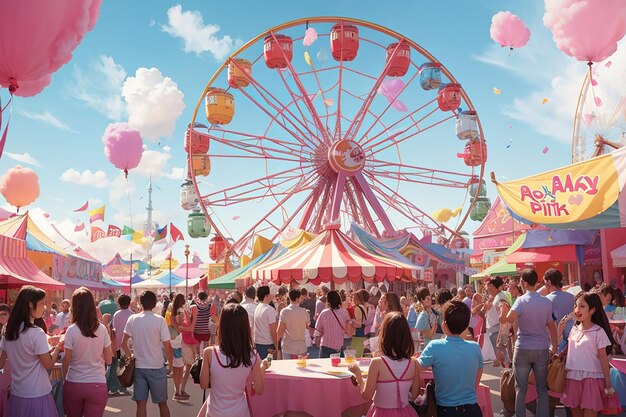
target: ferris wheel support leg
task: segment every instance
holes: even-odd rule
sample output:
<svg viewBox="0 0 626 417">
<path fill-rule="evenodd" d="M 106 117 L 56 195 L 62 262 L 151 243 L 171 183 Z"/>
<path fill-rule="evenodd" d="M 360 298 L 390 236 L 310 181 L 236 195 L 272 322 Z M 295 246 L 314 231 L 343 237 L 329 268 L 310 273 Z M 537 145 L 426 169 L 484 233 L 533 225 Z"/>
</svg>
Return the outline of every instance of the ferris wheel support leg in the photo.
<svg viewBox="0 0 626 417">
<path fill-rule="evenodd" d="M 307 207 L 299 224 L 299 229 L 304 230 L 309 222 L 314 209 L 323 188 L 321 183 L 316 186 L 314 190 L 309 197 L 308 203 Z"/>
<path fill-rule="evenodd" d="M 345 187 L 346 179 L 346 174 L 340 172 L 337 176 L 332 202 L 332 207 L 330 221 L 332 222 L 338 219 L 340 214 L 341 205 L 343 197 Z"/>
<path fill-rule="evenodd" d="M 357 173 L 354 177 L 358 183 L 363 194 L 367 200 L 381 222 L 385 230 L 389 236 L 393 236 L 395 233 L 395 229 L 391 223 L 385 211 L 379 201 L 374 194 L 362 173 Z"/>
<path fill-rule="evenodd" d="M 356 198 L 362 215 L 364 220 L 370 229 L 369 232 L 377 237 L 381 237 L 381 236 L 372 217 L 365 201 L 363 191 L 358 183 L 353 176 L 351 180 L 354 186 Z"/>
</svg>

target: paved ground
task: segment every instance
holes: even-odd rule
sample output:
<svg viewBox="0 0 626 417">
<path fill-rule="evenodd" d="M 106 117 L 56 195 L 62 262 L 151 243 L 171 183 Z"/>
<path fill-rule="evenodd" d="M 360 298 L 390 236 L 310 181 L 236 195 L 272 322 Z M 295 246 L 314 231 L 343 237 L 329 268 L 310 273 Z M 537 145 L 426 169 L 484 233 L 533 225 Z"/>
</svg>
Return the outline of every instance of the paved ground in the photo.
<svg viewBox="0 0 626 417">
<path fill-rule="evenodd" d="M 187 391 L 191 396 L 191 401 L 184 403 L 180 403 L 172 401 L 168 401 L 172 417 L 196 417 L 202 402 L 202 390 L 190 380 Z M 499 416 L 499 413 L 502 408 L 502 404 L 500 400 L 499 389 L 500 368 L 495 368 L 486 362 L 482 382 L 490 387 L 492 404 L 495 416 Z M 108 403 L 104 416 L 107 417 L 135 417 L 135 403 L 131 400 L 130 396 L 117 396 L 115 397 L 110 397 Z M 148 417 L 159 417 L 158 406 L 148 403 Z M 566 414 L 564 409 L 556 409 L 555 417 L 565 417 Z M 173 394 L 173 389 L 172 380 L 169 378 L 170 398 Z M 528 416 L 534 415 L 529 411 Z M 326 417 L 324 416 L 313 416 L 316 417 Z"/>
</svg>

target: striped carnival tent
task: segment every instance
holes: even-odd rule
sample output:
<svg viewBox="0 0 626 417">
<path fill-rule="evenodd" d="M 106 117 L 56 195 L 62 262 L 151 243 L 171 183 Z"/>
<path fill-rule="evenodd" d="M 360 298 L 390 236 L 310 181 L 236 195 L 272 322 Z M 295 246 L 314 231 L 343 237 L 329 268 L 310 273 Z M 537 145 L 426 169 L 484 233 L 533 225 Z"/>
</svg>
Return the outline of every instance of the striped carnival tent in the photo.
<svg viewBox="0 0 626 417">
<path fill-rule="evenodd" d="M 309 243 L 270 262 L 265 263 L 253 269 L 252 274 L 257 280 L 272 281 L 277 284 L 289 284 L 295 281 L 300 284 L 311 283 L 315 285 L 331 282 L 337 284 L 342 284 L 347 281 L 356 282 L 363 280 L 367 282 L 380 282 L 384 280 L 391 282 L 398 280 L 408 282 L 412 282 L 421 278 L 422 268 L 410 263 L 386 257 L 370 252 L 340 231 L 338 223 L 326 226 L 323 233 Z"/>
<path fill-rule="evenodd" d="M 31 260 L 27 258 L 26 243 L 24 240 L 8 236 L 0 235 L 0 287 L 6 288 L 11 287 L 19 287 L 28 284 L 48 289 L 62 289 L 64 284 L 52 278 L 37 268 L 37 267 Z"/>
</svg>

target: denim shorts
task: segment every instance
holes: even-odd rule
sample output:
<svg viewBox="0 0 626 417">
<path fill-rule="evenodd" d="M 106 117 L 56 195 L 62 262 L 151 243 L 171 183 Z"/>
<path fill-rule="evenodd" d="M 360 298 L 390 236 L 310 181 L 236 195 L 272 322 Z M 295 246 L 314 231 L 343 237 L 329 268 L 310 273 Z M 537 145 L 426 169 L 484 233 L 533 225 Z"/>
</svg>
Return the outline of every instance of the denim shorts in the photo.
<svg viewBox="0 0 626 417">
<path fill-rule="evenodd" d="M 150 393 L 153 403 L 157 404 L 167 401 L 168 397 L 167 388 L 167 375 L 166 368 L 164 367 L 158 369 L 144 369 L 136 368 L 135 371 L 133 393 L 132 400 L 137 401 L 144 401 L 148 399 L 148 393 Z"/>
</svg>

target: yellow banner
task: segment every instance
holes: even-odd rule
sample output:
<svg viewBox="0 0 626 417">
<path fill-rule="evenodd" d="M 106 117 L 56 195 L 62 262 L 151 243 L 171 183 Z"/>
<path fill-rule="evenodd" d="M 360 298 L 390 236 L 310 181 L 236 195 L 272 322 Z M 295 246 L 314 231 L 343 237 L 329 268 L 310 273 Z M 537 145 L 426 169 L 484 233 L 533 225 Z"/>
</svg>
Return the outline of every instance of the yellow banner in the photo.
<svg viewBox="0 0 626 417">
<path fill-rule="evenodd" d="M 603 156 L 586 161 L 519 180 L 503 183 L 496 183 L 497 190 L 507 206 L 516 214 L 529 221 L 542 224 L 561 224 L 589 219 L 607 210 L 617 200 L 619 193 L 618 173 L 611 153 Z"/>
</svg>

